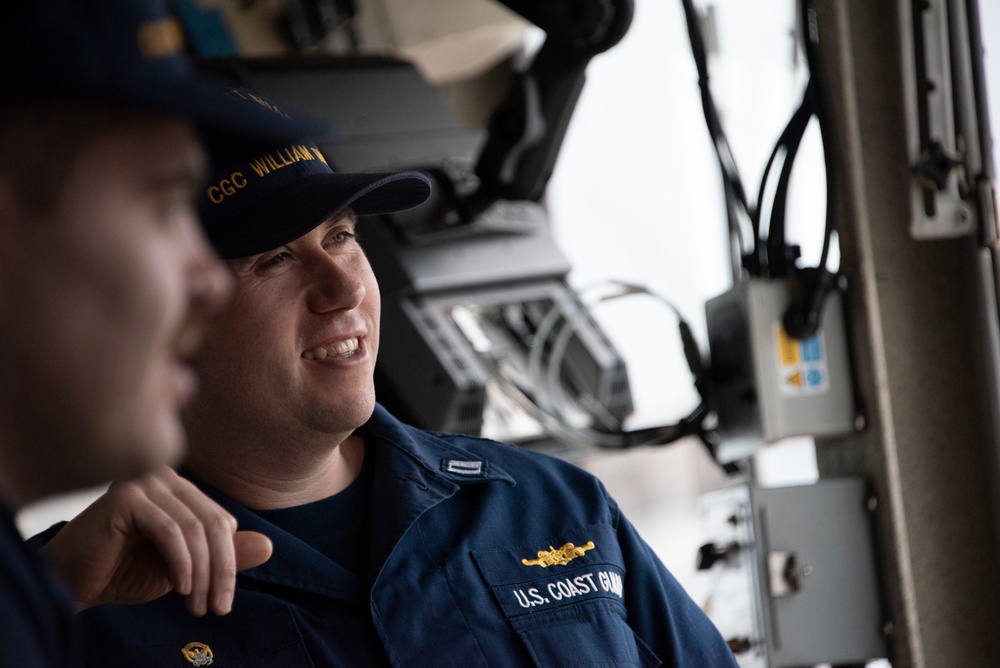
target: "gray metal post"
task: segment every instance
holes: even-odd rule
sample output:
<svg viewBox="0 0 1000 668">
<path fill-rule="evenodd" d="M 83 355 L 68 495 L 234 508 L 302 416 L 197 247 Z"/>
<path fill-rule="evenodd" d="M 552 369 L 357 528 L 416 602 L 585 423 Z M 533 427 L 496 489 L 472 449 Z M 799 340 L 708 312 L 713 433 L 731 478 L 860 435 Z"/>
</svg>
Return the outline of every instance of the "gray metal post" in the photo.
<svg viewBox="0 0 1000 668">
<path fill-rule="evenodd" d="M 900 22 L 895 2 L 863 0 L 833 0 L 818 4 L 824 93 L 830 108 L 832 137 L 839 159 L 840 238 L 843 272 L 851 282 L 846 299 L 855 376 L 866 428 L 855 437 L 822 440 L 816 445 L 821 477 L 857 474 L 869 478 L 879 498 L 878 527 L 893 667 L 964 668 L 1000 665 L 1000 591 L 997 511 L 996 400 L 996 292 L 991 255 L 971 236 L 948 240 L 915 241 L 910 235 L 910 169 L 907 157 L 900 44 Z"/>
</svg>

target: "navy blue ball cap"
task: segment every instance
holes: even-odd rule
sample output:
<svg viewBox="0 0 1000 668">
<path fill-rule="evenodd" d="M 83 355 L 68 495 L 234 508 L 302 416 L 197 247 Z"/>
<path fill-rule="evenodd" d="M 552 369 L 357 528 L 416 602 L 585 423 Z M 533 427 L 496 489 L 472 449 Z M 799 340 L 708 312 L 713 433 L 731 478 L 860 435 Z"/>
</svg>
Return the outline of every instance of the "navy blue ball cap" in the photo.
<svg viewBox="0 0 1000 668">
<path fill-rule="evenodd" d="M 58 99 L 74 96 L 111 101 L 191 120 L 210 137 L 256 137 L 262 140 L 312 136 L 323 139 L 332 134 L 329 123 L 303 118 L 276 125 L 273 110 L 262 104 L 249 104 L 238 95 L 231 95 L 220 81 L 195 70 L 184 49 L 184 35 L 180 22 L 170 14 L 163 0 L 32 0 L 6 5 L 0 27 L 0 62 L 4 62 L 4 75 L 0 79 L 0 99 Z"/>
<path fill-rule="evenodd" d="M 431 181 L 423 174 L 413 171 L 365 173 L 340 173 L 333 170 L 316 144 L 311 141 L 300 141 L 282 146 L 242 150 L 240 157 L 215 163 L 201 208 L 201 218 L 205 232 L 221 257 L 228 259 L 250 256 L 276 249 L 302 236 L 349 206 L 358 216 L 394 213 L 419 205 L 427 199 L 431 191 Z"/>
</svg>

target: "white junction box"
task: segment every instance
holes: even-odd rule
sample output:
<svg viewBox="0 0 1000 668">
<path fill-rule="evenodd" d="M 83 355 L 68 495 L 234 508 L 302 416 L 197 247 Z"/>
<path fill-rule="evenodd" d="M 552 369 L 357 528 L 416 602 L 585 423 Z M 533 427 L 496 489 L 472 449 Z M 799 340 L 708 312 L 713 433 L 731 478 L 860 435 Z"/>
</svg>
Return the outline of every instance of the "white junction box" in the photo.
<svg viewBox="0 0 1000 668">
<path fill-rule="evenodd" d="M 836 289 L 826 297 L 820 328 L 814 336 L 803 340 L 789 336 L 782 324 L 782 318 L 793 298 L 795 285 L 791 279 L 752 279 L 740 283 L 728 292 L 706 302 L 706 313 L 711 362 L 711 377 L 719 423 L 718 430 L 720 441 L 717 456 L 720 462 L 727 463 L 747 457 L 764 445 L 794 436 L 831 436 L 854 430 L 856 410 L 852 386 L 841 295 Z"/>
</svg>

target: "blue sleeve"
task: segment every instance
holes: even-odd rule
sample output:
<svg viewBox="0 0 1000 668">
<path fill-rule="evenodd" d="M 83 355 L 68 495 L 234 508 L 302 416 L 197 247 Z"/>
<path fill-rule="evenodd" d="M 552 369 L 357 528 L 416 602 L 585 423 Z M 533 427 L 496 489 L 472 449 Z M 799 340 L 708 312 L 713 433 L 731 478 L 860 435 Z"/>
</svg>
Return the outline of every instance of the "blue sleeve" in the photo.
<svg viewBox="0 0 1000 668">
<path fill-rule="evenodd" d="M 670 573 L 630 522 L 611 501 L 618 518 L 617 535 L 626 565 L 625 598 L 629 626 L 664 663 L 667 668 L 737 668 L 735 657 L 714 625 Z"/>
</svg>

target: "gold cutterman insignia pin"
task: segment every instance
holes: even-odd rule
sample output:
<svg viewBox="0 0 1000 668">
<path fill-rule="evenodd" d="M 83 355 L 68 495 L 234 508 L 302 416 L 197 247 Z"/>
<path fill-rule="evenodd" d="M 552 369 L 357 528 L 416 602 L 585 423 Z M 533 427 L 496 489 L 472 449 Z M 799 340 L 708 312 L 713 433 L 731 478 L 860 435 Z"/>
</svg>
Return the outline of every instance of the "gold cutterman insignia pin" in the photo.
<svg viewBox="0 0 1000 668">
<path fill-rule="evenodd" d="M 213 652 L 209 646 L 203 643 L 195 642 L 190 642 L 180 651 L 187 661 L 197 667 L 209 665 L 213 663 Z"/>
<path fill-rule="evenodd" d="M 576 546 L 573 542 L 568 542 L 557 549 L 549 545 L 549 551 L 541 550 L 537 552 L 537 559 L 522 559 L 521 564 L 528 566 L 539 566 L 543 568 L 554 565 L 565 565 L 576 558 L 582 556 L 587 551 L 592 549 L 596 546 L 593 541 L 588 541 L 584 546 Z"/>
</svg>

